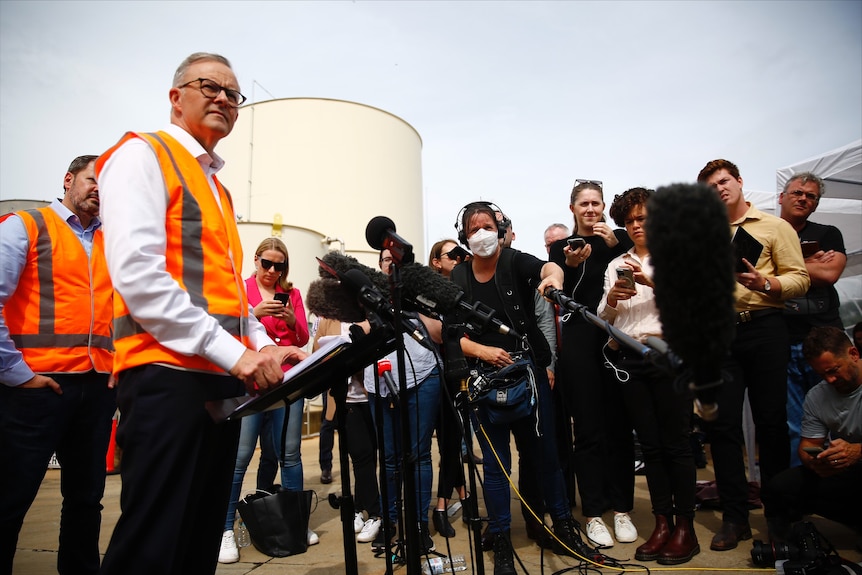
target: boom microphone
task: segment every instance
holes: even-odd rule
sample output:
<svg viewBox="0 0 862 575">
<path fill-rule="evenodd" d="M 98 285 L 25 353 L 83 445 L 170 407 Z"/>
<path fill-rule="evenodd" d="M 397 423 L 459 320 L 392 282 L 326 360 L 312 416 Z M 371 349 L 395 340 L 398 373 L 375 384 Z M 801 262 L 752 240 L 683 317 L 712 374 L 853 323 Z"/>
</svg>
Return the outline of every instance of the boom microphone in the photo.
<svg viewBox="0 0 862 575">
<path fill-rule="evenodd" d="M 385 216 L 377 216 L 371 219 L 366 228 L 366 240 L 371 247 L 377 250 L 388 249 L 396 262 L 406 264 L 414 261 L 414 255 L 412 249 L 412 245 L 399 235 L 395 233 L 396 229 L 394 222 L 389 218 Z"/>
<path fill-rule="evenodd" d="M 675 184 L 657 189 L 647 204 L 646 229 L 654 275 L 656 305 L 659 309 L 664 339 L 682 360 L 685 371 L 678 381 L 694 391 L 696 399 L 702 404 L 702 417 L 707 420 L 716 418 L 716 387 L 722 383 L 721 366 L 727 355 L 735 332 L 733 263 L 730 232 L 726 207 L 714 191 L 704 186 L 695 184 Z"/>
<path fill-rule="evenodd" d="M 480 302 L 469 304 L 463 300 L 464 294 L 457 285 L 424 265 L 413 263 L 402 267 L 401 274 L 403 286 L 403 304 L 406 309 L 412 309 L 428 315 L 436 315 L 465 322 L 467 329 L 475 333 L 494 331 L 520 339 L 521 335 L 512 328 L 494 317 L 496 312 Z"/>
<path fill-rule="evenodd" d="M 305 299 L 305 304 L 308 310 L 318 316 L 343 322 L 350 323 L 362 322 L 367 317 L 358 299 L 358 294 L 334 278 L 320 278 L 310 283 Z"/>
<path fill-rule="evenodd" d="M 389 288 L 389 276 L 377 269 L 372 268 L 361 263 L 353 257 L 331 251 L 322 257 L 322 261 L 337 272 L 339 279 L 348 271 L 354 269 L 358 270 L 369 279 L 370 279 L 375 288 L 384 293 L 388 292 Z M 318 269 L 321 277 L 331 277 L 329 273 L 322 267 Z"/>
</svg>

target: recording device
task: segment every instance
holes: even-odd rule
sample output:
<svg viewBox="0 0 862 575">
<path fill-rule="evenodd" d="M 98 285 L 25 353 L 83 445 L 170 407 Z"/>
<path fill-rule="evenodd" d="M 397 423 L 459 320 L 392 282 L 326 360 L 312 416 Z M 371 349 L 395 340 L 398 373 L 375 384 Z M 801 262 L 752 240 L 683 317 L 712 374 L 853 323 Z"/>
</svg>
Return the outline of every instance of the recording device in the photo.
<svg viewBox="0 0 862 575">
<path fill-rule="evenodd" d="M 393 259 L 396 263 L 410 263 L 414 261 L 413 249 L 412 245 L 396 233 L 396 227 L 393 221 L 389 218 L 385 216 L 376 216 L 370 220 L 366 228 L 366 240 L 371 247 L 377 250 L 388 249 L 392 255 Z"/>
<path fill-rule="evenodd" d="M 616 267 L 616 274 L 618 279 L 624 279 L 626 283 L 625 287 L 629 289 L 635 289 L 635 282 L 632 268 L 620 267 Z"/>
<path fill-rule="evenodd" d="M 862 567 L 843 562 L 833 547 L 810 521 L 794 524 L 788 542 L 783 543 L 754 540 L 751 552 L 752 562 L 759 567 L 775 567 L 778 572 L 787 575 L 834 575 L 850 573 L 862 573 Z"/>
<path fill-rule="evenodd" d="M 586 243 L 585 239 L 580 237 L 575 238 L 570 238 L 566 240 L 571 250 L 573 250 L 585 247 Z"/>
<path fill-rule="evenodd" d="M 800 243 L 801 248 L 803 257 L 806 258 L 812 256 L 821 250 L 820 246 L 819 241 L 813 240 L 805 240 Z"/>
<path fill-rule="evenodd" d="M 387 358 L 382 358 L 377 363 L 377 368 L 378 374 L 383 380 L 389 392 L 390 397 L 394 401 L 398 399 L 398 387 L 391 374 L 392 368 L 391 361 Z"/>
<path fill-rule="evenodd" d="M 280 302 L 284 305 L 287 306 L 289 303 L 289 294 L 284 292 L 278 292 L 274 294 L 274 299 Z"/>
<path fill-rule="evenodd" d="M 735 277 L 733 271 L 734 262 L 726 207 L 712 189 L 699 184 L 675 184 L 659 188 L 648 200 L 646 227 L 652 265 L 655 297 L 662 325 L 663 337 L 683 363 L 683 369 L 676 381 L 677 389 L 692 389 L 705 419 L 717 417 L 716 393 L 724 378 L 721 368 L 735 334 Z"/>
</svg>

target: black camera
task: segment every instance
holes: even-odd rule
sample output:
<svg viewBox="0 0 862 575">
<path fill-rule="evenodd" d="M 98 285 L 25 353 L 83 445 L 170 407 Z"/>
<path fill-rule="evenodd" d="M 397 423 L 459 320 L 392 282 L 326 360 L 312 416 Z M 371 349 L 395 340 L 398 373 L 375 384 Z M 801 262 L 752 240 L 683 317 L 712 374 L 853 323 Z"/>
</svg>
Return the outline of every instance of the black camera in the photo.
<svg viewBox="0 0 862 575">
<path fill-rule="evenodd" d="M 847 573 L 842 567 L 842 561 L 835 551 L 833 546 L 827 541 L 811 522 L 799 522 L 792 527 L 790 539 L 786 542 L 763 542 L 759 540 L 754 541 L 751 555 L 753 563 L 759 567 L 775 567 L 778 572 L 787 575 L 830 575 L 834 573 Z M 852 573 L 861 573 L 856 566 L 852 566 Z"/>
</svg>

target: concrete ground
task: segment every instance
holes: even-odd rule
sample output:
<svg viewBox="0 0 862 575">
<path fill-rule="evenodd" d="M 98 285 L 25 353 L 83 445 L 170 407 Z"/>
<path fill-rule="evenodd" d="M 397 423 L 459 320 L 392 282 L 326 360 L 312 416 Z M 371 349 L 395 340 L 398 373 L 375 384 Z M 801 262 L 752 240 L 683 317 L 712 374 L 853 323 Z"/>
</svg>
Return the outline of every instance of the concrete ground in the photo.
<svg viewBox="0 0 862 575">
<path fill-rule="evenodd" d="M 240 562 L 218 566 L 217 575 L 255 574 L 326 575 L 344 573 L 344 549 L 338 512 L 327 503 L 328 495 L 341 493 L 338 464 L 333 471 L 334 481 L 331 485 L 321 485 L 318 464 L 318 440 L 314 436 L 303 441 L 302 448 L 306 488 L 317 491 L 320 503 L 311 516 L 310 527 L 320 535 L 320 544 L 309 548 L 305 554 L 286 558 L 269 558 L 250 546 L 241 550 Z M 720 513 L 715 511 L 697 511 L 696 528 L 702 551 L 689 563 L 675 567 L 664 567 L 654 562 L 645 562 L 641 568 L 633 560 L 635 550 L 651 532 L 653 523 L 644 476 L 638 476 L 636 483 L 636 505 L 632 517 L 642 536 L 632 544 L 618 544 L 604 553 L 626 564 L 626 571 L 672 572 L 687 575 L 710 571 L 755 572 L 750 557 L 752 541 L 742 542 L 737 549 L 726 552 L 709 551 L 710 538 L 721 522 Z M 56 573 L 57 542 L 60 505 L 59 470 L 48 470 L 40 491 L 26 519 L 19 538 L 13 571 L 14 575 L 47 575 Z M 545 552 L 542 572 L 540 549 L 525 536 L 519 510 L 513 503 L 513 544 L 529 574 L 550 573 L 578 565 L 575 560 Z M 836 548 L 841 556 L 856 562 L 862 561 L 859 535 L 828 520 L 813 518 L 814 523 Z M 104 551 L 108 544 L 113 527 L 119 515 L 120 476 L 107 477 L 100 548 Z M 369 544 L 358 544 L 359 574 L 385 573 L 384 560 L 374 558 Z M 451 519 L 458 535 L 449 541 L 453 553 L 465 554 L 471 564 L 467 533 L 459 512 Z M 755 510 L 750 517 L 755 539 L 766 540 L 765 523 L 761 510 Z M 256 465 L 255 459 L 246 476 L 244 493 L 253 490 Z M 485 573 L 493 573 L 492 553 L 484 553 Z M 438 551 L 446 552 L 446 540 L 432 533 Z M 699 479 L 713 479 L 710 467 L 698 471 Z M 614 573 L 622 570 L 605 567 L 601 572 Z M 396 572 L 406 573 L 404 566 L 396 566 Z M 575 517 L 580 521 L 584 520 L 576 508 Z M 606 513 L 606 523 L 612 524 L 612 517 Z"/>
</svg>

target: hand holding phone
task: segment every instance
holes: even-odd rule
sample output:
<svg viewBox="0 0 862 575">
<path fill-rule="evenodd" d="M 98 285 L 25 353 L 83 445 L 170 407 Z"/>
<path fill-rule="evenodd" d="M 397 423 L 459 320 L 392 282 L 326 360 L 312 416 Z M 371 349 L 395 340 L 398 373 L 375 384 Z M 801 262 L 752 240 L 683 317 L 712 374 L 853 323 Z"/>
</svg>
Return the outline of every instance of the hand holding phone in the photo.
<svg viewBox="0 0 862 575">
<path fill-rule="evenodd" d="M 824 451 L 823 447 L 813 446 L 804 446 L 802 450 L 813 457 L 815 457 Z"/>
<path fill-rule="evenodd" d="M 811 241 L 802 241 L 800 245 L 804 259 L 812 256 L 821 250 L 819 242 L 815 240 Z"/>
<path fill-rule="evenodd" d="M 579 237 L 567 239 L 567 242 L 571 250 L 582 248 L 586 245 L 586 241 L 582 238 Z"/>
<path fill-rule="evenodd" d="M 274 294 L 274 299 L 278 300 L 280 302 L 285 306 L 289 305 L 290 300 L 289 299 L 289 293 L 279 292 Z"/>
<path fill-rule="evenodd" d="M 626 283 L 624 287 L 631 289 L 635 289 L 635 283 L 633 271 L 631 268 L 623 267 L 617 267 L 616 270 L 616 274 L 618 279 L 625 280 Z"/>
</svg>

